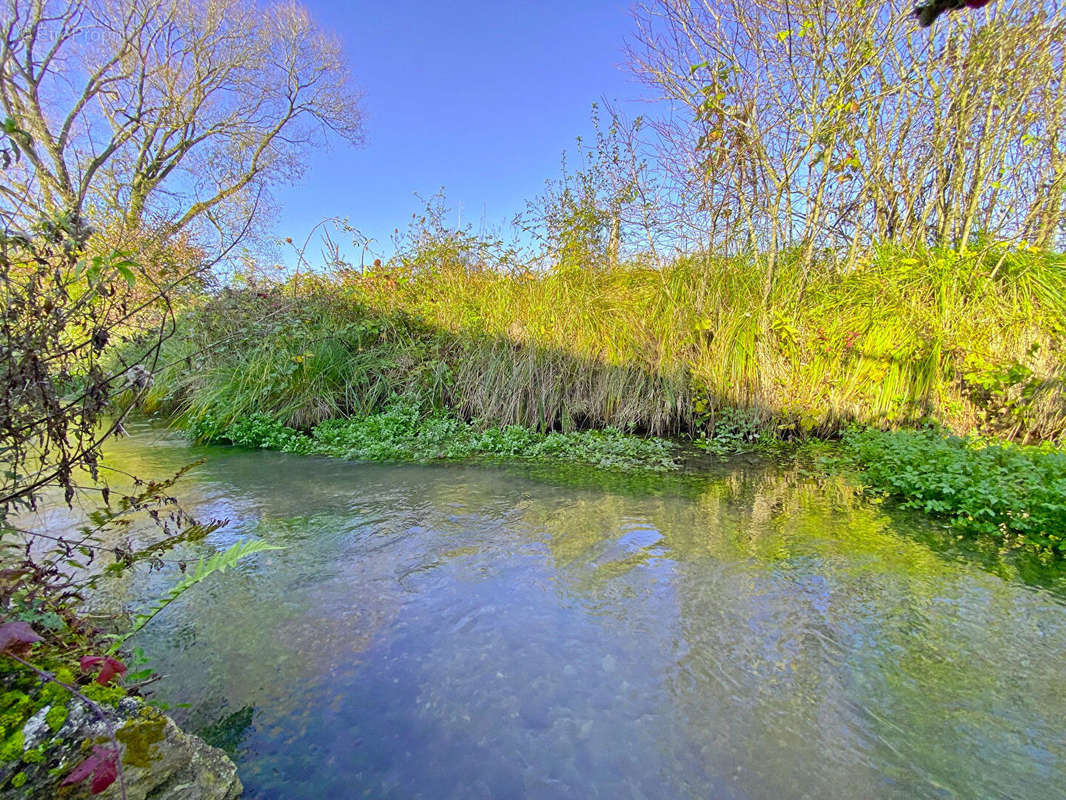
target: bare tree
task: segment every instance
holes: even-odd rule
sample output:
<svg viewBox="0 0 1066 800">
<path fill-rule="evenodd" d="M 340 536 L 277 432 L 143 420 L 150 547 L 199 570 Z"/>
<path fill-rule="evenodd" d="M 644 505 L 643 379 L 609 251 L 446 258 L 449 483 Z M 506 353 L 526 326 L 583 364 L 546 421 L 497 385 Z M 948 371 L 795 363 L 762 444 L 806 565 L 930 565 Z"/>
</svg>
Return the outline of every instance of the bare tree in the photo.
<svg viewBox="0 0 1066 800">
<path fill-rule="evenodd" d="M 775 256 L 785 248 L 797 248 L 804 264 L 827 249 L 853 263 L 861 249 L 877 241 L 944 244 L 965 247 L 980 235 L 1003 239 L 1023 239 L 1046 248 L 1062 242 L 1066 212 L 1064 70 L 1066 19 L 1058 0 L 1033 5 L 1012 0 L 945 20 L 930 33 L 919 29 L 909 2 L 859 3 L 842 0 L 658 0 L 638 10 L 638 37 L 630 52 L 635 70 L 670 101 L 671 115 L 658 123 L 663 167 L 672 179 L 684 226 L 700 236 L 702 247 L 721 251 L 754 250 L 765 254 L 768 287 L 773 280 Z"/>
<path fill-rule="evenodd" d="M 8 0 L 6 19 L 0 30 L 0 102 L 25 132 L 23 169 L 9 171 L 0 190 L 10 212 L 32 217 L 60 212 L 91 217 L 99 227 L 168 242 L 178 233 L 202 242 L 207 231 L 219 236 L 218 245 L 230 246 L 245 233 L 273 183 L 291 179 L 300 174 L 308 149 L 331 133 L 352 144 L 362 141 L 362 112 L 337 40 L 316 28 L 305 9 L 287 0 L 264 8 L 252 0 Z"/>
</svg>

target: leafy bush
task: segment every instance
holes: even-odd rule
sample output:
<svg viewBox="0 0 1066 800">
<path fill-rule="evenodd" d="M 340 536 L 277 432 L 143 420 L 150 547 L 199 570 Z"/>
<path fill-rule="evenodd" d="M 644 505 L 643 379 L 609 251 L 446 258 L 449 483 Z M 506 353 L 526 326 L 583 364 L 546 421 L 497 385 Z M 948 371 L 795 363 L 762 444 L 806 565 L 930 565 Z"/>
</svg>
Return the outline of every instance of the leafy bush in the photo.
<svg viewBox="0 0 1066 800">
<path fill-rule="evenodd" d="M 955 436 L 945 437 L 933 430 L 887 432 L 865 430 L 846 433 L 843 443 L 847 460 L 861 469 L 863 478 L 875 491 L 900 500 L 902 506 L 946 517 L 960 532 L 1022 540 L 1042 548 L 1066 553 L 1066 453 L 1050 446 L 1025 447 L 1004 443 L 987 443 Z"/>
</svg>

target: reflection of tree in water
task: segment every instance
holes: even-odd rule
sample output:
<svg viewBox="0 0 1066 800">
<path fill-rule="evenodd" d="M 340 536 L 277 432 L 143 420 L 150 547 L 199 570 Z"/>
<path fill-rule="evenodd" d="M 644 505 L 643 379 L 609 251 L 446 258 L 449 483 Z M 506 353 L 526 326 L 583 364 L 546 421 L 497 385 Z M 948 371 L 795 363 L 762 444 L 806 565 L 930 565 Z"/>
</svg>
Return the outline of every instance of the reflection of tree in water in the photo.
<svg viewBox="0 0 1066 800">
<path fill-rule="evenodd" d="M 1057 725 L 1066 708 L 1048 672 L 1031 668 L 1023 691 L 1002 696 L 1015 665 L 1041 652 L 1054 665 L 1045 632 L 1017 625 L 1003 631 L 1004 620 L 1041 618 L 1034 608 L 1049 601 L 997 576 L 1019 573 L 1011 559 L 985 563 L 952 546 L 949 537 L 871 504 L 843 480 L 812 479 L 798 471 L 761 469 L 734 472 L 723 479 L 704 482 L 700 491 L 651 498 L 577 491 L 570 503 L 528 507 L 522 520 L 543 531 L 557 571 L 568 591 L 588 598 L 599 614 L 631 617 L 635 593 L 648 587 L 636 574 L 647 573 L 669 583 L 677 613 L 656 620 L 675 640 L 677 664 L 668 679 L 685 733 L 681 750 L 715 776 L 735 776 L 736 785 L 756 795 L 792 795 L 798 787 L 829 794 L 846 784 L 859 796 L 910 796 L 945 785 L 967 794 L 1010 794 L 1027 788 L 1024 773 L 980 769 L 996 753 L 1021 754 L 997 706 L 1008 704 L 1052 740 L 1041 744 L 1064 758 Z M 1066 646 L 1066 628 L 1054 630 L 1056 647 Z"/>
</svg>

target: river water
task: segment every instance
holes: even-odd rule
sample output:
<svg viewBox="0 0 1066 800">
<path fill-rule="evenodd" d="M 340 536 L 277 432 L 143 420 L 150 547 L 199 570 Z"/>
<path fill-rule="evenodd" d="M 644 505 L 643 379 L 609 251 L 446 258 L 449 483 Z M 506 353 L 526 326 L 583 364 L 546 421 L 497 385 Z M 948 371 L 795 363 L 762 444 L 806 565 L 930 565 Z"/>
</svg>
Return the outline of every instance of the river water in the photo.
<svg viewBox="0 0 1066 800">
<path fill-rule="evenodd" d="M 681 477 L 629 478 L 591 470 L 463 465 L 373 465 L 194 445 L 144 426 L 108 450 L 109 464 L 156 478 L 196 458 L 208 457 L 177 489 L 186 506 L 201 517 L 229 518 L 230 525 L 178 554 L 191 558 L 251 535 L 281 546 L 189 591 L 134 639 L 164 677 L 151 688 L 181 722 L 232 752 L 250 798 L 1060 798 L 1066 795 L 1066 574 L 962 550 L 937 525 L 857 499 L 845 485 L 758 460 L 736 460 Z M 124 576 L 107 586 L 108 603 L 140 607 L 176 579 L 176 566 L 158 572 Z"/>
</svg>

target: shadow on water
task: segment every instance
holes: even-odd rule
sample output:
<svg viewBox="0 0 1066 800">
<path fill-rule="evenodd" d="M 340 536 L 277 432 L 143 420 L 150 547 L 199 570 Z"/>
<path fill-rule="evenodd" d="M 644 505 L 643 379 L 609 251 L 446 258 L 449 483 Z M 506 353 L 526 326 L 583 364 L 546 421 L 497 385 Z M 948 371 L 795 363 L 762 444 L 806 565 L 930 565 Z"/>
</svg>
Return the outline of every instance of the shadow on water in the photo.
<svg viewBox="0 0 1066 800">
<path fill-rule="evenodd" d="M 236 711 L 231 713 L 214 723 L 199 730 L 199 735 L 210 745 L 223 749 L 232 757 L 237 755 L 242 740 L 251 727 L 255 709 L 250 706 L 246 706 Z"/>
<path fill-rule="evenodd" d="M 1066 778 L 1066 704 L 1059 664 L 1066 645 L 1064 569 L 971 547 L 926 520 L 864 501 L 848 484 L 754 457 L 710 464 L 681 475 L 629 476 L 576 467 L 358 464 L 221 448 L 199 448 L 147 429 L 113 447 L 109 457 L 134 472 L 160 474 L 203 454 L 210 458 L 188 481 L 182 496 L 199 515 L 232 519 L 206 546 L 253 534 L 284 546 L 188 593 L 144 631 L 139 643 L 165 677 L 156 686 L 179 718 L 234 754 L 250 797 L 794 797 L 1054 797 Z M 111 603 L 141 605 L 175 579 L 166 572 L 125 577 L 109 586 Z"/>
</svg>

